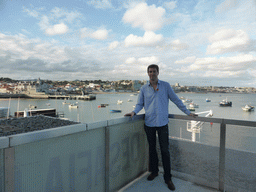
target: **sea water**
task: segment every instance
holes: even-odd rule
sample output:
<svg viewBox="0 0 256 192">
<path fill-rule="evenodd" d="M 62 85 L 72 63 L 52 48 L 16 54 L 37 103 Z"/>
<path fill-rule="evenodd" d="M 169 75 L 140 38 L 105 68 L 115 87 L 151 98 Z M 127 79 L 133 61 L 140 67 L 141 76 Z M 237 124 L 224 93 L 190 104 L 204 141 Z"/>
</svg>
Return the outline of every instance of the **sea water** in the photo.
<svg viewBox="0 0 256 192">
<path fill-rule="evenodd" d="M 83 123 L 89 123 L 101 121 L 123 117 L 127 113 L 131 112 L 136 104 L 138 96 L 135 96 L 131 93 L 122 93 L 116 94 L 96 94 L 96 100 L 89 101 L 77 100 L 66 100 L 66 103 L 77 103 L 79 108 L 69 108 L 69 104 L 63 104 L 64 100 L 42 99 L 0 99 L 0 107 L 10 107 L 10 115 L 14 117 L 14 112 L 18 111 L 22 111 L 32 105 L 37 106 L 37 109 L 55 108 L 58 113 L 64 113 L 64 117 L 73 121 L 77 121 Z M 199 105 L 199 106 L 194 113 L 212 110 L 213 112 L 213 118 L 218 118 L 239 120 L 252 121 L 256 121 L 256 111 L 248 112 L 243 111 L 242 108 L 247 104 L 254 106 L 256 106 L 256 94 L 229 94 L 209 93 L 205 94 L 201 93 L 178 93 L 177 96 L 193 100 L 193 102 Z M 231 125 L 227 125 L 227 132 L 226 134 L 227 140 L 226 144 L 228 148 L 231 148 L 256 152 L 256 128 L 250 127 Z M 220 126 L 219 124 L 211 124 L 207 122 L 202 125 L 200 133 L 196 134 L 196 142 L 199 142 L 211 145 L 219 146 Z M 176 126 L 172 126 L 170 130 L 170 135 L 174 137 L 191 140 L 192 138 L 192 133 L 187 130 L 187 121 L 177 120 L 169 120 Z M 170 100 L 169 107 L 169 114 L 176 114 L 185 115 Z M 220 107 L 219 102 L 226 99 L 232 102 L 232 107 Z M 121 110 L 121 113 L 111 113 L 110 109 Z M 108 106 L 104 108 L 99 108 L 99 104 L 108 104 Z M 117 104 L 117 100 L 122 100 L 123 104 Z M 211 99 L 211 102 L 206 102 L 206 98 Z M 144 114 L 144 110 L 141 110 L 140 114 Z M 204 117 L 207 113 L 199 115 Z"/>
</svg>

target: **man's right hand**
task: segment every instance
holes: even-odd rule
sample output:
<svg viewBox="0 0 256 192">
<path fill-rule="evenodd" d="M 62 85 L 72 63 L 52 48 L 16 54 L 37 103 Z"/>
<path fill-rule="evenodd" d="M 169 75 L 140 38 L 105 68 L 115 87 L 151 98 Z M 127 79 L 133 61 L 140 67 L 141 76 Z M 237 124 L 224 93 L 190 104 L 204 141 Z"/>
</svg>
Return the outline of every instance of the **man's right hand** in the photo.
<svg viewBox="0 0 256 192">
<path fill-rule="evenodd" d="M 131 113 L 128 113 L 123 116 L 128 116 L 133 117 L 135 114 L 136 113 L 132 111 Z"/>
</svg>

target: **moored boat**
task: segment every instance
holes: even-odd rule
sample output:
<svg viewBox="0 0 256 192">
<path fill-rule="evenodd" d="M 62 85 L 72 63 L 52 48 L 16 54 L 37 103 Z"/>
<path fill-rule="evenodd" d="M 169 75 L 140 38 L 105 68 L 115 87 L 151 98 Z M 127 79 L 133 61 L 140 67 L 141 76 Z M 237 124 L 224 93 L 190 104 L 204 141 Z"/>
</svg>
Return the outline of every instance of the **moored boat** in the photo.
<svg viewBox="0 0 256 192">
<path fill-rule="evenodd" d="M 231 101 L 227 101 L 227 99 L 222 101 L 219 103 L 219 106 L 224 107 L 228 106 L 232 107 L 232 102 Z"/>
<path fill-rule="evenodd" d="M 192 103 L 189 104 L 189 107 L 192 108 L 199 108 L 199 105 L 192 102 Z"/>
<path fill-rule="evenodd" d="M 248 105 L 244 105 L 246 106 L 242 107 L 243 110 L 249 112 L 254 111 L 254 106 Z"/>
<path fill-rule="evenodd" d="M 115 110 L 113 109 L 109 111 L 112 113 L 119 113 L 123 111 L 119 110 Z"/>
<path fill-rule="evenodd" d="M 191 111 L 195 111 L 195 108 L 193 107 L 189 107 L 188 110 Z"/>
<path fill-rule="evenodd" d="M 193 101 L 190 99 L 182 99 L 182 102 L 185 103 L 191 103 Z"/>
<path fill-rule="evenodd" d="M 110 104 L 100 104 L 99 106 L 98 104 L 98 108 L 104 108 Z"/>
<path fill-rule="evenodd" d="M 69 108 L 78 108 L 78 104 L 71 104 L 70 103 Z"/>
<path fill-rule="evenodd" d="M 211 99 L 208 99 L 207 97 L 206 102 L 211 102 Z"/>
</svg>

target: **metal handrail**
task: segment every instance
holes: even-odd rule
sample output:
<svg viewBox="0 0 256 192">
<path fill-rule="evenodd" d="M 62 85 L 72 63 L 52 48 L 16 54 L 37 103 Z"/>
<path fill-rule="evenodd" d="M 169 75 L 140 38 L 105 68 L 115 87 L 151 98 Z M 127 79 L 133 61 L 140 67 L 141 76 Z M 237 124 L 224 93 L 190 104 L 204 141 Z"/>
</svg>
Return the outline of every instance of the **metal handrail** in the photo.
<svg viewBox="0 0 256 192">
<path fill-rule="evenodd" d="M 225 190 L 225 163 L 226 145 L 226 126 L 227 124 L 232 125 L 248 126 L 252 127 L 256 127 L 256 122 L 254 121 L 235 120 L 231 119 L 227 119 L 202 117 L 195 117 L 183 115 L 168 114 L 170 115 L 168 117 L 172 119 L 176 119 L 196 121 L 210 122 L 215 123 L 219 123 L 220 125 L 220 139 L 219 158 L 219 190 L 224 192 Z"/>
<path fill-rule="evenodd" d="M 221 123 L 233 125 L 238 125 L 245 126 L 256 127 L 256 121 L 239 120 L 229 119 L 220 118 L 216 118 L 210 117 L 212 118 L 204 117 L 195 117 L 184 115 L 169 114 L 169 118 L 173 119 L 190 120 L 202 121 L 206 122 Z"/>
</svg>

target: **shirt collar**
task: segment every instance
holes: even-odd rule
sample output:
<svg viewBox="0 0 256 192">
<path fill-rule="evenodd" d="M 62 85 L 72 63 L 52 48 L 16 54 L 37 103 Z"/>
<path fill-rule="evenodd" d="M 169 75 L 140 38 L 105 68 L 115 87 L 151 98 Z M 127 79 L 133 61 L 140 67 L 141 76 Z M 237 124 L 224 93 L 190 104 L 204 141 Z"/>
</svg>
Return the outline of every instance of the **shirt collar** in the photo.
<svg viewBox="0 0 256 192">
<path fill-rule="evenodd" d="M 148 81 L 148 86 L 152 86 L 150 84 L 150 81 Z M 159 85 L 161 81 L 158 79 L 158 83 L 157 84 Z"/>
</svg>

